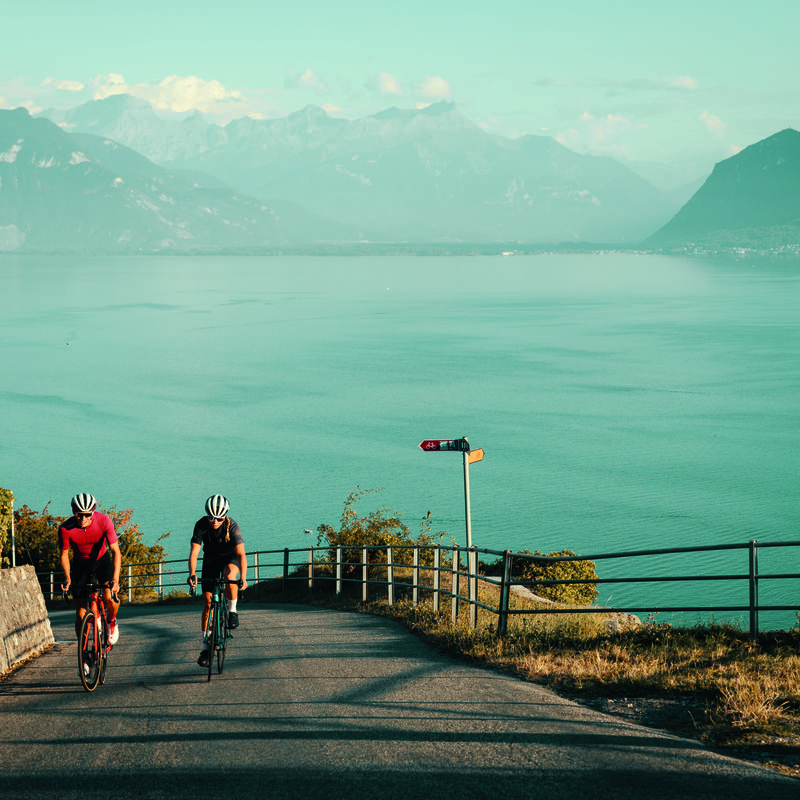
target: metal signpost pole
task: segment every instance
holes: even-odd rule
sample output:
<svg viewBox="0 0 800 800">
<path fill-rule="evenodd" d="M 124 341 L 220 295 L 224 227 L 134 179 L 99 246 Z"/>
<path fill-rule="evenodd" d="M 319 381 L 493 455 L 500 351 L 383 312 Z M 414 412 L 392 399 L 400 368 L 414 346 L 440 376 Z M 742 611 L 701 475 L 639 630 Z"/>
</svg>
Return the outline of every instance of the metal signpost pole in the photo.
<svg viewBox="0 0 800 800">
<path fill-rule="evenodd" d="M 464 486 L 465 508 L 466 532 L 466 545 L 469 550 L 472 546 L 471 521 L 470 506 L 469 473 L 468 465 L 469 463 L 469 451 L 465 449 L 462 453 L 463 459 Z"/>
</svg>

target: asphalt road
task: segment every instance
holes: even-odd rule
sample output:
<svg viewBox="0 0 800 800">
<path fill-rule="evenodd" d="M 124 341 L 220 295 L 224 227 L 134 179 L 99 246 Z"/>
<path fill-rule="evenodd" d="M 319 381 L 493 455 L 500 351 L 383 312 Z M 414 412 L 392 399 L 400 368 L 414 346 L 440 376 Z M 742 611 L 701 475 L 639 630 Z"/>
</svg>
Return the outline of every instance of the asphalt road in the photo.
<svg viewBox="0 0 800 800">
<path fill-rule="evenodd" d="M 79 681 L 71 610 L 50 614 L 57 645 L 0 683 L 0 796 L 5 800 L 70 800 L 214 797 L 322 799 L 398 798 L 432 800 L 460 798 L 649 798 L 751 798 L 760 794 L 773 800 L 800 797 L 800 782 L 749 763 L 707 752 L 700 744 L 613 718 L 570 702 L 530 683 L 442 656 L 395 623 L 372 616 L 285 605 L 240 607 L 241 625 L 231 643 L 223 674 L 206 681 L 206 671 L 197 666 L 199 615 L 198 606 L 122 607 L 119 641 L 110 656 L 106 684 L 87 694 Z"/>
</svg>

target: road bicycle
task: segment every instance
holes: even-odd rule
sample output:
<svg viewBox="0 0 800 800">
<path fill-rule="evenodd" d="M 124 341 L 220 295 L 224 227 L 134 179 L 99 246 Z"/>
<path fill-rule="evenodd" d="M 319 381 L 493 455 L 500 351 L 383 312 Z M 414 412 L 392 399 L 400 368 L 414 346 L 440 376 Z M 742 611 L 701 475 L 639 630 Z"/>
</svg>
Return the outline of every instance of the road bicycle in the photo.
<svg viewBox="0 0 800 800">
<path fill-rule="evenodd" d="M 102 591 L 104 585 L 88 583 L 86 587 L 88 594 L 85 607 L 86 611 L 81 622 L 78 638 L 78 663 L 81 680 L 86 691 L 92 692 L 100 683 L 104 685 L 108 654 L 113 646 L 109 640 L 110 633 L 109 624 L 110 617 Z"/>
<path fill-rule="evenodd" d="M 227 642 L 232 636 L 229 626 L 229 618 L 228 601 L 225 591 L 226 585 L 233 584 L 242 587 L 242 580 L 230 580 L 220 577 L 213 580 L 211 603 L 204 636 L 205 644 L 209 651 L 208 668 L 208 681 L 210 681 L 213 669 L 213 664 L 216 659 L 218 675 L 223 671 Z"/>
</svg>

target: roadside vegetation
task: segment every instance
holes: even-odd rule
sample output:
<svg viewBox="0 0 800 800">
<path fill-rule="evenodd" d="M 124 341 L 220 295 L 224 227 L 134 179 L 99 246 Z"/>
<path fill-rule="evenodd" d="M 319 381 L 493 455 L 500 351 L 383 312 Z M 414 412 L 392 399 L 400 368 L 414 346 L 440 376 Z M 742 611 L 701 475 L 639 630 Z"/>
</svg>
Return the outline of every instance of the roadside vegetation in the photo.
<svg viewBox="0 0 800 800">
<path fill-rule="evenodd" d="M 62 577 L 58 544 L 58 529 L 67 517 L 51 514 L 48 503 L 40 512 L 25 505 L 13 510 L 15 533 L 14 539 L 15 561 L 17 566 L 33 565 L 37 573 L 55 573 L 56 586 L 60 585 Z M 111 517 L 118 538 L 124 567 L 120 576 L 121 592 L 128 593 L 128 576 L 127 565 L 134 565 L 131 570 L 131 583 L 136 594 L 155 595 L 149 587 L 153 580 L 148 566 L 138 566 L 162 560 L 167 556 L 162 542 L 170 535 L 166 532 L 152 545 L 143 544 L 143 533 L 133 521 L 133 510 L 120 510 L 113 506 L 107 509 L 98 508 Z M 12 563 L 11 539 L 7 532 L 10 527 L 12 495 L 8 490 L 0 489 L 0 523 L 5 523 L 0 529 L 0 567 L 7 568 Z"/>
</svg>

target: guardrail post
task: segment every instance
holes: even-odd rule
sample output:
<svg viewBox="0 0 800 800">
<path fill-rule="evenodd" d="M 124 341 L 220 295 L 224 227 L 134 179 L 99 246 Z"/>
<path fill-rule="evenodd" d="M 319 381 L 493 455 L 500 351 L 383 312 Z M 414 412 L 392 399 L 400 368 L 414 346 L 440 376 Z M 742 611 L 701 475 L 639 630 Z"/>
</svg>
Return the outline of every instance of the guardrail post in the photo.
<svg viewBox="0 0 800 800">
<path fill-rule="evenodd" d="M 285 547 L 283 557 L 283 565 L 282 588 L 282 601 L 285 602 L 287 598 L 289 575 L 289 549 Z"/>
<path fill-rule="evenodd" d="M 163 565 L 160 560 L 158 563 L 158 594 L 159 600 L 163 600 L 163 586 L 162 577 Z"/>
<path fill-rule="evenodd" d="M 433 609 L 434 613 L 438 613 L 440 609 L 440 579 L 441 557 L 441 549 L 439 545 L 436 545 L 434 549 L 433 562 Z"/>
<path fill-rule="evenodd" d="M 457 546 L 453 547 L 452 568 L 451 593 L 451 619 L 454 624 L 457 620 L 458 616 L 458 602 L 460 579 L 459 573 L 460 571 L 460 549 Z"/>
<path fill-rule="evenodd" d="M 259 561 L 259 554 L 260 553 L 256 552 L 253 554 L 254 560 L 253 568 L 254 572 L 255 596 L 258 597 L 260 593 L 260 589 L 259 584 L 260 580 Z"/>
<path fill-rule="evenodd" d="M 132 569 L 132 565 L 128 565 L 127 569 L 128 585 L 128 602 L 132 604 L 133 598 L 133 592 Z"/>
<path fill-rule="evenodd" d="M 758 557 L 757 540 L 751 540 L 749 544 L 749 592 L 750 614 L 750 638 L 753 642 L 757 639 L 759 626 L 758 587 Z"/>
<path fill-rule="evenodd" d="M 368 600 L 368 579 L 369 575 L 368 556 L 368 549 L 365 545 L 362 549 L 362 602 L 366 603 Z"/>
<path fill-rule="evenodd" d="M 508 549 L 503 552 L 502 576 L 501 577 L 497 632 L 497 636 L 504 636 L 507 631 L 511 575 L 511 564 L 512 566 L 511 550 Z"/>
<path fill-rule="evenodd" d="M 413 573 L 412 586 L 412 602 L 414 607 L 418 606 L 419 596 L 419 580 L 420 576 L 419 557 L 419 546 L 415 545 L 413 549 Z"/>
<path fill-rule="evenodd" d="M 477 628 L 478 606 L 477 607 L 478 595 L 477 587 L 478 583 L 477 577 L 478 569 L 478 557 L 477 550 L 473 547 L 468 550 L 468 590 L 470 605 L 470 625 L 473 629 Z"/>
<path fill-rule="evenodd" d="M 342 590 L 342 549 L 340 545 L 336 549 L 336 559 L 335 572 L 336 576 L 335 593 L 337 598 L 341 596 Z"/>
<path fill-rule="evenodd" d="M 55 593 L 54 589 L 55 583 L 54 572 L 50 572 L 50 599 L 51 601 L 55 599 Z"/>
<path fill-rule="evenodd" d="M 314 587 L 314 551 L 312 547 L 309 547 L 308 552 L 308 591 L 309 595 L 313 593 Z"/>
<path fill-rule="evenodd" d="M 394 571 L 393 556 L 393 548 L 391 545 L 387 547 L 387 601 L 389 606 L 393 605 L 395 601 Z"/>
</svg>

